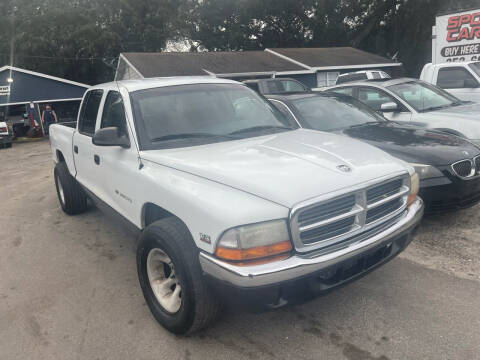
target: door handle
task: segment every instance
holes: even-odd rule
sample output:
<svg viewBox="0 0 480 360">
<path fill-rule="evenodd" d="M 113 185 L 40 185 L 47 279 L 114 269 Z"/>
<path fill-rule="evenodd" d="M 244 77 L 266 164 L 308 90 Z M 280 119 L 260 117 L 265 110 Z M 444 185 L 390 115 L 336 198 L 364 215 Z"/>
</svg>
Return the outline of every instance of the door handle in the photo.
<svg viewBox="0 0 480 360">
<path fill-rule="evenodd" d="M 78 146 L 76 145 L 74 145 L 74 151 L 77 155 L 78 153 Z"/>
<path fill-rule="evenodd" d="M 94 161 L 98 166 L 100 163 L 100 158 L 99 156 L 95 154 L 94 157 Z"/>
</svg>

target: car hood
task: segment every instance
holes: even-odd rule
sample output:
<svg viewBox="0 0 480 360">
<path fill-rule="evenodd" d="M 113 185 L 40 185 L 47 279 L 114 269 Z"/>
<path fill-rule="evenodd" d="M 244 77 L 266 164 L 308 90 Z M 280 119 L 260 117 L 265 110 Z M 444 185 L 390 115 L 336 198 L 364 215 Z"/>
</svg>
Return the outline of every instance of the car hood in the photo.
<svg viewBox="0 0 480 360">
<path fill-rule="evenodd" d="M 480 103 L 468 103 L 464 105 L 455 106 L 444 109 L 414 114 L 412 120 L 414 122 L 416 121 L 429 123 L 429 127 L 437 129 L 452 129 L 462 134 L 469 139 L 480 140 Z"/>
<path fill-rule="evenodd" d="M 405 161 L 410 162 L 439 166 L 440 165 L 449 165 L 460 160 L 478 155 L 480 151 L 477 147 L 465 139 L 445 133 L 430 130 L 414 126 L 405 126 L 396 124 L 393 122 L 384 122 L 345 129 L 337 132 L 339 133 L 354 138 L 365 141 L 387 152 L 393 156 L 397 157 Z"/>
<path fill-rule="evenodd" d="M 394 159 L 386 153 L 365 143 L 333 134 L 303 129 L 275 134 L 184 148 L 141 151 L 140 157 L 146 160 L 193 174 L 252 194 L 288 207 L 308 199 L 386 176 L 406 172 L 407 168 L 402 162 Z M 341 171 L 337 166 L 346 165 L 352 170 L 348 172 Z"/>
</svg>

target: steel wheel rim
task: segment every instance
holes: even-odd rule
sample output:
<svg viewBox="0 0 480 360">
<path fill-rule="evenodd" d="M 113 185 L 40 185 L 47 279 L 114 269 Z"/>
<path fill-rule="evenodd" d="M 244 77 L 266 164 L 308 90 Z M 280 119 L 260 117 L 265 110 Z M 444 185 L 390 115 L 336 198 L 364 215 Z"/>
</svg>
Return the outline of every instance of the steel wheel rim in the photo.
<svg viewBox="0 0 480 360">
<path fill-rule="evenodd" d="M 181 288 L 175 273 L 173 263 L 167 254 L 163 250 L 156 248 L 150 250 L 147 259 L 147 274 L 150 286 L 157 301 L 167 312 L 172 313 L 178 312 L 182 304 L 181 293 Z"/>
<path fill-rule="evenodd" d="M 57 183 L 58 191 L 61 203 L 64 205 L 65 203 L 65 197 L 63 187 L 60 180 L 57 175 Z"/>
</svg>

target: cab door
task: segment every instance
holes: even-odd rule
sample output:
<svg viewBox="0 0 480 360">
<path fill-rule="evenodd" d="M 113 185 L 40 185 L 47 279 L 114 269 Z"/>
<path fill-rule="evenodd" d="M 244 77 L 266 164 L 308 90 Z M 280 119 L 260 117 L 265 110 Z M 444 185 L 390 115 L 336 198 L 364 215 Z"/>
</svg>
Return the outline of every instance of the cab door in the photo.
<svg viewBox="0 0 480 360">
<path fill-rule="evenodd" d="M 130 148 L 123 148 L 119 146 L 101 146 L 93 145 L 93 155 L 98 157 L 98 162 L 96 169 L 99 175 L 99 183 L 101 187 L 102 200 L 124 217 L 128 219 L 136 219 L 140 213 L 142 205 L 137 196 L 141 170 L 138 151 L 134 139 L 134 134 L 127 121 L 123 97 L 116 87 L 108 90 L 105 96 L 105 100 L 98 119 L 99 123 L 98 129 L 102 129 L 108 127 L 117 127 L 120 133 L 126 135 L 130 141 Z"/>
<path fill-rule="evenodd" d="M 102 89 L 93 89 L 86 93 L 80 109 L 77 130 L 74 134 L 73 139 L 73 154 L 76 171 L 76 178 L 80 184 L 97 196 L 100 196 L 99 173 L 94 152 L 94 146 L 92 143 L 92 138 L 94 134 L 98 116 L 98 112 L 104 93 Z"/>
</svg>

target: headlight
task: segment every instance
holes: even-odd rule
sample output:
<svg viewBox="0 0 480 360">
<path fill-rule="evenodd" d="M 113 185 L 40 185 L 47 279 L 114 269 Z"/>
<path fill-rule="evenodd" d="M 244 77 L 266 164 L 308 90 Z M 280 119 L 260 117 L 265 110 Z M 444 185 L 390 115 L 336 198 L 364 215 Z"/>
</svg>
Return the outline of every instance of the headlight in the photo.
<svg viewBox="0 0 480 360">
<path fill-rule="evenodd" d="M 417 173 L 420 179 L 432 178 L 437 177 L 442 177 L 444 176 L 440 170 L 439 170 L 435 167 L 428 165 L 424 164 L 420 164 L 413 163 L 409 164 L 412 165 Z"/>
<path fill-rule="evenodd" d="M 243 261 L 259 260 L 260 259 L 266 262 L 277 260 L 288 257 L 292 249 L 291 243 L 285 219 L 265 222 L 241 226 L 227 230 L 221 237 L 218 243 L 216 253 L 217 257 L 227 260 L 237 262 L 238 265 L 247 265 L 252 263 L 243 263 Z"/>
<path fill-rule="evenodd" d="M 410 190 L 410 194 L 408 200 L 408 205 L 411 205 L 415 200 L 419 191 L 419 177 L 417 173 L 414 173 L 411 177 Z"/>
</svg>

